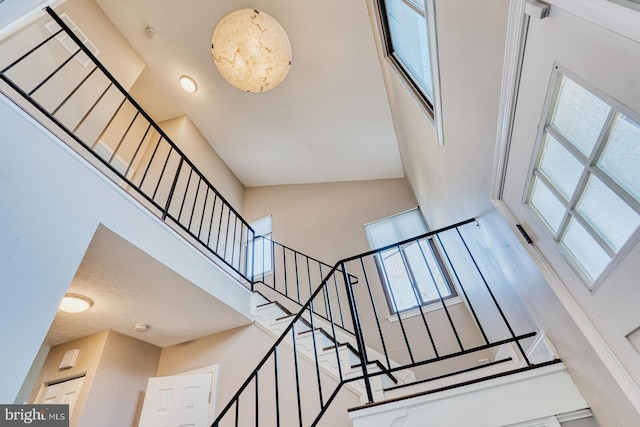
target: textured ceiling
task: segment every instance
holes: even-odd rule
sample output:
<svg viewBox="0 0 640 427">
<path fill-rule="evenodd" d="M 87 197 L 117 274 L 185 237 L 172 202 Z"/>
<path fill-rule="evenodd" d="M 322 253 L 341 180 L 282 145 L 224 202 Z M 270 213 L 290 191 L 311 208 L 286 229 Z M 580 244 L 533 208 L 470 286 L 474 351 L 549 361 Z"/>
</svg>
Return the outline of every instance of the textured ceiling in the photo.
<svg viewBox="0 0 640 427">
<path fill-rule="evenodd" d="M 69 288 L 69 292 L 79 293 L 90 297 L 94 302 L 94 306 L 84 313 L 70 314 L 58 311 L 44 343 L 52 346 L 75 339 L 87 336 L 106 329 L 110 329 L 161 347 L 169 346 L 250 323 L 248 319 L 171 270 L 109 230 L 101 226 L 97 231 Z M 148 324 L 150 329 L 144 333 L 135 332 L 133 328 L 136 323 Z"/>
<path fill-rule="evenodd" d="M 132 89 L 132 94 L 158 122 L 186 114 L 245 186 L 253 186 L 392 178 L 403 177 L 403 172 L 366 1 L 325 0 L 285 1 L 278 0 L 228 1 L 182 0 L 95 0 L 146 63 L 146 68 Z M 224 81 L 213 64 L 210 49 L 211 37 L 216 23 L 226 14 L 239 8 L 256 8 L 269 14 L 279 21 L 289 35 L 293 52 L 292 66 L 284 82 L 273 90 L 261 93 L 244 93 Z M 197 80 L 200 89 L 194 94 L 187 94 L 178 87 L 178 77 L 186 73 Z M 156 30 L 156 38 L 147 38 L 144 30 L 149 25 Z"/>
</svg>

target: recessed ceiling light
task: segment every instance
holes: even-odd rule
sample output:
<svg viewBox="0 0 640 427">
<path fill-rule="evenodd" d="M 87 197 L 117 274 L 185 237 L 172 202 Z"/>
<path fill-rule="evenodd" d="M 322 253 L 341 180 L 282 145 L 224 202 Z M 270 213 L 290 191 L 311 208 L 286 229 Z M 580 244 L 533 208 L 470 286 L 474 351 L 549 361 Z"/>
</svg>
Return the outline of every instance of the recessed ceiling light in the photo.
<svg viewBox="0 0 640 427">
<path fill-rule="evenodd" d="M 184 75 L 180 77 L 179 81 L 182 88 L 187 92 L 192 93 L 196 92 L 198 88 L 196 83 L 194 79 L 186 75 Z"/>
<path fill-rule="evenodd" d="M 89 298 L 83 295 L 72 293 L 66 293 L 59 307 L 59 309 L 65 312 L 70 313 L 79 313 L 87 310 L 93 305 L 93 301 Z"/>
</svg>

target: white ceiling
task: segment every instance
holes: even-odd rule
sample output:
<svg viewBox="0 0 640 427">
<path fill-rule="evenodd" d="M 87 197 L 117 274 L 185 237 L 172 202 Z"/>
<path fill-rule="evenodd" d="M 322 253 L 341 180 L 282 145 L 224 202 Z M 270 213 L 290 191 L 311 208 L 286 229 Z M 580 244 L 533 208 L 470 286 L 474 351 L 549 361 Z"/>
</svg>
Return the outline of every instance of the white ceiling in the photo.
<svg viewBox="0 0 640 427">
<path fill-rule="evenodd" d="M 95 0 L 146 63 L 146 68 L 130 92 L 158 122 L 186 114 L 246 187 L 270 185 L 392 178 L 403 177 L 403 172 L 366 1 L 322 0 L 289 1 L 277 0 L 234 0 L 220 1 L 188 0 Z M 294 56 L 289 74 L 281 85 L 265 93 L 244 93 L 224 81 L 213 64 L 210 49 L 211 37 L 216 23 L 226 14 L 239 8 L 253 8 L 261 10 L 276 18 L 288 33 Z M 178 78 L 185 73 L 192 76 L 200 86 L 197 93 L 189 94 L 179 89 Z M 157 37 L 149 39 L 144 30 L 146 26 L 154 27 Z"/>
<path fill-rule="evenodd" d="M 106 228 L 101 226 L 97 231 L 68 290 L 90 297 L 95 303 L 88 311 L 72 315 L 59 310 L 45 340 L 46 345 L 52 346 L 109 329 L 161 347 L 177 344 L 244 325 L 249 324 L 250 320 L 222 303 L 211 295 L 165 266 Z M 138 323 L 148 324 L 151 328 L 145 333 L 135 332 L 133 328 Z"/>
</svg>

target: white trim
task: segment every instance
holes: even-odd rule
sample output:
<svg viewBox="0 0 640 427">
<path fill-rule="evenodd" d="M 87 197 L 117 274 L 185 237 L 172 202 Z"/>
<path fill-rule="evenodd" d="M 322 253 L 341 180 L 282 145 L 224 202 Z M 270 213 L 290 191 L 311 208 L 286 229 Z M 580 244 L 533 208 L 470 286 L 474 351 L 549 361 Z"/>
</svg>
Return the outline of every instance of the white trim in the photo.
<svg viewBox="0 0 640 427">
<path fill-rule="evenodd" d="M 593 417 L 593 413 L 589 408 L 584 409 L 567 413 L 556 415 L 556 419 L 561 423 L 587 418 Z"/>
<path fill-rule="evenodd" d="M 426 21 L 428 36 L 430 58 L 432 87 L 433 95 L 433 111 L 434 117 L 433 121 L 436 134 L 437 144 L 441 146 L 444 145 L 443 116 L 439 65 L 439 54 L 437 38 L 436 24 L 436 20 L 435 16 L 436 12 L 435 0 L 425 0 L 426 12 Z"/>
<path fill-rule="evenodd" d="M 401 313 L 401 317 L 403 320 L 409 318 L 418 316 L 421 312 L 423 313 L 427 313 L 443 309 L 442 303 L 438 301 L 420 307 L 405 311 Z M 455 297 L 447 298 L 444 301 L 446 306 L 448 307 L 462 303 L 462 299 L 458 296 Z M 388 315 L 387 318 L 388 321 L 394 323 L 398 321 L 398 314 Z"/>
<path fill-rule="evenodd" d="M 634 381 L 620 361 L 616 356 L 571 294 L 537 247 L 532 244 L 528 244 L 517 230 L 515 226 L 518 222 L 514 215 L 503 200 L 492 199 L 493 204 L 508 224 L 532 259 L 551 288 L 594 350 L 598 355 L 606 367 L 636 410 L 640 413 L 640 388 Z"/>
<path fill-rule="evenodd" d="M 524 54 L 529 18 L 525 13 L 526 0 L 512 0 L 510 5 L 503 70 L 497 129 L 497 136 L 492 175 L 491 199 L 500 199 L 502 195 L 513 122 L 515 111 L 522 64 Z"/>
<path fill-rule="evenodd" d="M 601 27 L 605 28 L 637 42 L 640 42 L 640 15 L 640 11 L 632 7 L 627 7 L 609 0 L 545 0 L 550 4 L 591 22 Z"/>
<path fill-rule="evenodd" d="M 526 0 L 511 0 L 502 83 L 497 137 L 492 177 L 491 194 L 492 202 L 531 257 L 555 294 L 636 410 L 640 412 L 640 387 L 635 382 L 565 286 L 539 250 L 533 245 L 526 242 L 515 226 L 518 222 L 502 198 L 513 122 L 517 100 L 520 75 L 525 48 L 528 18 L 525 13 Z M 640 19 L 640 12 L 619 5 L 606 0 L 549 0 L 550 4 L 593 22 L 598 25 L 640 42 L 640 28 L 637 24 Z"/>
<path fill-rule="evenodd" d="M 0 29 L 0 39 L 1 39 L 15 32 L 36 20 L 42 16 L 47 15 L 44 9 L 47 7 L 55 8 L 66 0 L 45 0 L 43 2 L 24 14 L 19 18 L 13 21 Z"/>
</svg>

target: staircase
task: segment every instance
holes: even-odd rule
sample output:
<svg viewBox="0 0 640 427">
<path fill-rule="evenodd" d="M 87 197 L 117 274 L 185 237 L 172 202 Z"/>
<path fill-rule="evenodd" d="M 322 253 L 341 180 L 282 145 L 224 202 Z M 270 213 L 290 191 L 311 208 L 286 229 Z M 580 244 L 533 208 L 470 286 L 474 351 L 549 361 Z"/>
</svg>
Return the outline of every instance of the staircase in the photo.
<svg viewBox="0 0 640 427">
<path fill-rule="evenodd" d="M 339 261 L 333 267 L 271 240 L 263 240 L 259 248 L 271 248 L 272 271 L 254 274 L 255 249 L 261 238 L 93 55 L 49 7 L 45 19 L 35 22 L 36 27 L 53 20 L 57 26 L 35 29 L 41 40 L 34 41 L 29 29 L 16 35 L 12 42 L 27 44 L 23 50 L 1 59 L 0 79 L 17 104 L 51 128 L 58 136 L 201 251 L 209 254 L 223 269 L 256 294 L 255 324 L 276 341 L 215 420 L 212 426 L 317 426 L 333 406 L 339 393 L 351 393 L 357 404 L 369 406 L 413 394 L 430 393 L 536 367 L 524 348 L 537 333 L 514 330 L 463 235 L 474 231 L 475 223 L 473 219 Z M 63 32 L 78 46 L 76 51 L 52 54 L 48 49 Z M 89 67 L 79 69 L 73 58 L 81 52 L 90 59 Z M 83 85 L 98 75 L 100 84 L 92 84 L 95 93 L 89 95 Z M 24 73 L 24 68 L 39 62 L 42 55 L 40 73 Z M 119 100 L 112 107 L 103 103 L 107 93 Z M 395 294 L 403 289 L 403 309 L 398 309 L 400 297 Z M 40 93 L 46 92 L 51 102 L 42 103 Z M 41 75 L 37 81 L 25 80 L 25 76 Z M 119 132 L 113 131 L 113 123 L 119 123 Z M 61 117 L 58 111 L 73 111 Z M 80 92 L 85 98 L 75 99 Z"/>
</svg>

